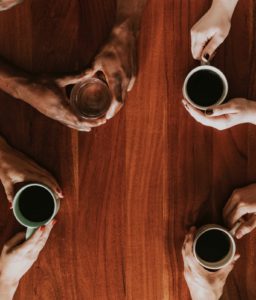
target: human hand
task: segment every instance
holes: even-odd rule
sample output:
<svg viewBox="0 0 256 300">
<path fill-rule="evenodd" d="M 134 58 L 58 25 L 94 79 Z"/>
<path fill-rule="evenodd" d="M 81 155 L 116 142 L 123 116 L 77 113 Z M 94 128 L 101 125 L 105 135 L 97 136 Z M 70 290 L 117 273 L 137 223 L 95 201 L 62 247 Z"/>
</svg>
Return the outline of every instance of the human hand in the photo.
<svg viewBox="0 0 256 300">
<path fill-rule="evenodd" d="M 0 11 L 4 11 L 9 9 L 17 5 L 17 4 L 21 4 L 19 3 L 23 2 L 23 0 L 2 0 L 0 3 Z"/>
<path fill-rule="evenodd" d="M 0 179 L 2 183 L 6 193 L 7 198 L 10 203 L 13 201 L 14 193 L 14 185 L 21 182 L 31 181 L 32 182 L 39 182 L 47 186 L 55 192 L 58 197 L 63 198 L 62 192 L 58 184 L 49 172 L 39 166 L 23 154 L 17 151 L 12 148 L 0 137 Z"/>
<path fill-rule="evenodd" d="M 223 218 L 231 229 L 238 221 L 242 221 L 241 222 L 240 226 L 236 229 L 235 234 L 236 238 L 240 239 L 245 235 L 251 232 L 256 226 L 256 184 L 252 184 L 246 187 L 234 190 L 232 194 L 224 208 L 223 213 Z"/>
<path fill-rule="evenodd" d="M 4 296 L 6 295 L 6 299 L 12 299 L 12 297 L 7 297 L 9 293 L 8 288 L 13 289 L 12 294 L 14 294 L 20 280 L 24 275 L 32 266 L 37 259 L 41 251 L 44 247 L 52 229 L 56 221 L 52 220 L 48 225 L 40 227 L 32 236 L 31 238 L 25 241 L 25 232 L 21 232 L 17 234 L 6 243 L 3 248 L 0 258 L 0 293 L 1 299 L 5 298 Z"/>
<path fill-rule="evenodd" d="M 232 262 L 223 268 L 215 272 L 208 271 L 201 266 L 196 260 L 193 254 L 193 244 L 196 228 L 192 227 L 186 236 L 183 244 L 182 253 L 184 265 L 184 276 L 191 294 L 192 300 L 206 300 L 204 299 L 212 300 L 216 300 L 220 298 L 223 292 L 224 285 L 229 274 L 232 270 L 236 261 L 237 261 L 240 256 L 236 254 Z"/>
<path fill-rule="evenodd" d="M 136 35 L 128 21 L 115 26 L 112 32 L 109 40 L 96 57 L 91 68 L 87 70 L 85 78 L 91 78 L 100 74 L 100 78 L 108 84 L 112 97 L 112 102 L 105 116 L 100 119 L 105 122 L 113 117 L 117 114 L 124 104 L 127 92 L 131 91 L 135 81 L 136 69 Z"/>
<path fill-rule="evenodd" d="M 206 126 L 209 126 L 219 130 L 223 130 L 234 126 L 239 124 L 248 123 L 256 124 L 256 102 L 252 101 L 242 98 L 235 98 L 228 101 L 230 102 L 220 105 L 213 106 L 203 112 L 195 108 L 186 100 L 182 100 L 183 105 L 192 117 L 198 122 Z"/>
<path fill-rule="evenodd" d="M 217 1 L 213 0 L 212 6 L 198 22 L 192 27 L 191 32 L 191 49 L 194 59 L 202 60 L 203 59 L 209 60 L 214 54 L 216 50 L 219 46 L 225 39 L 229 33 L 231 25 L 231 19 L 237 0 L 223 1 Z"/>
<path fill-rule="evenodd" d="M 69 104 L 69 101 L 66 94 L 66 86 L 75 84 L 80 82 L 84 80 L 86 74 L 82 73 L 81 74 L 62 77 L 41 77 L 37 79 L 30 80 L 25 83 L 19 86 L 19 94 L 17 97 L 23 100 L 31 105 L 40 112 L 48 117 L 57 121 L 71 128 L 81 131 L 91 131 L 91 128 L 101 125 L 103 123 L 102 120 L 96 120 L 90 121 L 90 123 L 76 115 L 75 113 Z"/>
</svg>

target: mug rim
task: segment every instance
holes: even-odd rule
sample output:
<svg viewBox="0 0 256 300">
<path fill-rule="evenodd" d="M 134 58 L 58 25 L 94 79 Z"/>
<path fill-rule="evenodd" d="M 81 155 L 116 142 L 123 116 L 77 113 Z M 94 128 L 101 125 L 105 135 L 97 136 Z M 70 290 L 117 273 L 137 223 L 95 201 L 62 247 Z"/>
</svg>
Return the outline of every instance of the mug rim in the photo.
<svg viewBox="0 0 256 300">
<path fill-rule="evenodd" d="M 47 186 L 43 184 L 39 183 L 30 183 L 25 185 L 17 191 L 14 197 L 13 202 L 13 213 L 15 217 L 16 220 L 22 225 L 28 228 L 37 228 L 40 226 L 46 225 L 47 224 L 53 219 L 57 212 L 58 208 L 57 198 L 53 191 Z M 18 214 L 16 211 L 17 204 L 20 194 L 26 189 L 33 186 L 38 186 L 43 188 L 47 190 L 51 195 L 53 199 L 54 203 L 54 210 L 51 216 L 51 217 L 44 221 L 38 222 L 33 222 L 22 216 L 25 221 L 22 221 L 18 215 Z"/>
<path fill-rule="evenodd" d="M 74 85 L 70 95 L 70 100 L 69 100 L 72 107 L 79 116 L 84 119 L 88 119 L 92 120 L 100 118 L 104 116 L 107 112 L 111 104 L 111 93 L 108 86 L 107 82 L 104 81 L 99 78 L 91 77 L 90 78 L 86 78 L 80 82 Z M 80 112 L 75 105 L 78 94 L 80 89 L 89 84 L 99 84 L 108 90 L 109 99 L 110 99 L 108 107 L 103 111 L 102 112 L 101 114 L 93 116 L 87 116 L 81 113 Z"/>
<path fill-rule="evenodd" d="M 213 270 L 217 270 L 223 268 L 229 264 L 231 262 L 235 255 L 236 251 L 236 243 L 234 238 L 230 232 L 225 228 L 217 224 L 208 224 L 203 226 L 198 229 L 193 243 L 193 254 L 198 263 L 205 268 Z M 220 260 L 216 262 L 209 262 L 202 259 L 197 255 L 196 250 L 196 244 L 200 236 L 201 236 L 206 232 L 211 230 L 218 230 L 223 232 L 228 236 L 230 243 L 230 249 L 226 256 L 224 257 Z"/>
<path fill-rule="evenodd" d="M 198 109 L 203 110 L 205 110 L 212 106 L 217 105 L 219 105 L 223 103 L 228 93 L 228 90 L 229 88 L 227 79 L 224 73 L 219 69 L 213 66 L 209 65 L 202 65 L 194 68 L 188 73 L 184 81 L 182 91 L 183 91 L 183 95 L 188 102 L 193 106 Z M 202 106 L 195 103 L 189 96 L 187 92 L 187 85 L 188 81 L 194 73 L 195 73 L 200 70 L 211 70 L 217 74 L 221 79 L 224 85 L 224 89 L 221 97 L 215 104 L 208 106 Z"/>
</svg>

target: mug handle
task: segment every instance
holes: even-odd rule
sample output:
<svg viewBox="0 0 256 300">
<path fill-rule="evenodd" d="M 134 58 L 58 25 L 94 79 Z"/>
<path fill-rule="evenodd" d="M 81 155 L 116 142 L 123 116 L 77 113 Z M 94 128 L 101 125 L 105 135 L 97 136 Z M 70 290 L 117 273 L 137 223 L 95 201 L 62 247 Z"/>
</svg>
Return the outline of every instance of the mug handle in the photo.
<svg viewBox="0 0 256 300">
<path fill-rule="evenodd" d="M 210 65 L 210 60 L 208 60 L 204 57 L 202 57 L 201 62 L 201 66 L 206 65 Z"/>
<path fill-rule="evenodd" d="M 235 234 L 235 233 L 238 228 L 244 221 L 241 219 L 239 219 L 235 224 L 231 230 L 229 232 L 234 238 Z"/>
<path fill-rule="evenodd" d="M 27 227 L 26 233 L 25 237 L 27 241 L 28 240 L 38 228 L 35 228 Z"/>
</svg>

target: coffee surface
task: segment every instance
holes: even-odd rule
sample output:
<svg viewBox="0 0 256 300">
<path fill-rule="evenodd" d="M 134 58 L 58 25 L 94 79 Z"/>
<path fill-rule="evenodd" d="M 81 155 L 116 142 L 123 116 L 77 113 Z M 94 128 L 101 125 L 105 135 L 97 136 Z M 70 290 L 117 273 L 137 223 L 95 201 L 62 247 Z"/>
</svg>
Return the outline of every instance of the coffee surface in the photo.
<svg viewBox="0 0 256 300">
<path fill-rule="evenodd" d="M 21 194 L 19 200 L 19 207 L 20 211 L 24 217 L 30 221 L 35 222 L 42 222 L 48 220 L 52 215 L 54 211 L 54 201 L 52 195 L 45 189 L 41 187 L 37 186 L 33 186 L 24 190 Z"/>
<path fill-rule="evenodd" d="M 201 235 L 198 239 L 196 245 L 196 249 L 195 249 L 198 256 L 205 261 L 210 262 L 217 262 L 224 258 L 228 253 L 230 248 L 230 241 L 227 235 L 223 232 L 219 230 L 209 230 Z"/>
<path fill-rule="evenodd" d="M 199 70 L 192 75 L 189 79 L 187 83 L 187 93 L 190 99 L 196 104 L 201 106 L 206 107 L 216 104 L 222 96 L 224 90 L 224 86 L 221 78 L 214 72 L 210 70 Z"/>
</svg>

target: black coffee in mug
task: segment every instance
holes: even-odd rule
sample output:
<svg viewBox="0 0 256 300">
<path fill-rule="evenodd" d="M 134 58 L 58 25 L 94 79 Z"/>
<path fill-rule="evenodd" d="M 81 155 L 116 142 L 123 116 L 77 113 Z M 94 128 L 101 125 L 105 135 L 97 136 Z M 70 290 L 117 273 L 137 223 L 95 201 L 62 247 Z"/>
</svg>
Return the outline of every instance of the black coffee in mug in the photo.
<svg viewBox="0 0 256 300">
<path fill-rule="evenodd" d="M 215 104 L 221 99 L 224 92 L 225 87 L 222 79 L 217 73 L 211 70 L 207 69 L 203 69 L 195 72 L 191 76 L 188 80 L 186 88 L 187 94 L 192 101 L 196 104 L 203 107 L 207 107 Z"/>
<path fill-rule="evenodd" d="M 211 230 L 205 231 L 198 239 L 196 243 L 196 247 L 195 250 L 197 255 L 204 261 L 212 263 L 217 262 L 223 259 L 229 252 L 231 246 L 229 237 L 228 237 L 226 233 L 220 230 L 212 229 Z"/>
<path fill-rule="evenodd" d="M 46 189 L 40 186 L 30 186 L 23 191 L 20 195 L 18 204 L 21 214 L 28 220 L 32 222 L 41 222 L 46 221 L 51 218 L 54 212 L 55 206 L 54 200 L 50 192 Z"/>
</svg>

